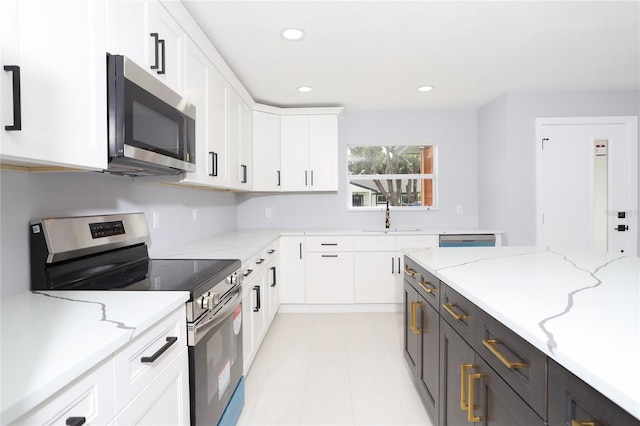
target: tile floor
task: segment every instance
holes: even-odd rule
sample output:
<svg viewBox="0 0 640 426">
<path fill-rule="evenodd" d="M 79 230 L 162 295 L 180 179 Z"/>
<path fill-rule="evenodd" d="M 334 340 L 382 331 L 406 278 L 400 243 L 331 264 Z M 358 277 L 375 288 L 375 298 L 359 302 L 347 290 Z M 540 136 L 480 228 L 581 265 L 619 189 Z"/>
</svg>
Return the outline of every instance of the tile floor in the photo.
<svg viewBox="0 0 640 426">
<path fill-rule="evenodd" d="M 346 314 L 277 314 L 246 377 L 245 406 L 239 421 L 241 425 L 432 425 L 412 381 L 402 354 L 402 313 L 350 313 Z"/>
</svg>

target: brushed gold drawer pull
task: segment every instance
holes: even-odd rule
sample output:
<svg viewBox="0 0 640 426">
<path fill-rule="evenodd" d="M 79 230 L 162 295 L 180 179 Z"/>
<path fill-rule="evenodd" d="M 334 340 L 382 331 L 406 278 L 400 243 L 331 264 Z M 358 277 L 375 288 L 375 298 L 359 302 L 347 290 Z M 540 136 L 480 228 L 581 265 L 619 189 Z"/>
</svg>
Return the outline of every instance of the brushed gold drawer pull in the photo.
<svg viewBox="0 0 640 426">
<path fill-rule="evenodd" d="M 437 289 L 437 288 L 430 283 L 430 282 L 422 280 L 420 280 L 419 285 L 428 293 L 433 293 L 438 290 Z"/>
<path fill-rule="evenodd" d="M 461 378 L 461 386 L 460 384 L 461 392 L 460 396 L 461 410 L 466 412 L 469 408 L 467 400 L 467 389 L 466 382 L 467 384 L 466 370 L 471 368 L 475 368 L 475 365 L 471 364 L 461 364 L 461 370 L 460 374 Z"/>
<path fill-rule="evenodd" d="M 588 420 L 575 420 L 575 419 L 571 421 L 571 426 L 598 426 L 598 424 L 596 422 Z"/>
<path fill-rule="evenodd" d="M 421 306 L 420 302 L 411 302 L 411 317 L 412 319 L 411 324 L 412 332 L 417 335 L 421 334 L 421 331 L 417 324 L 417 311 L 420 307 Z"/>
<path fill-rule="evenodd" d="M 444 309 L 455 319 L 459 321 L 465 319 L 469 318 L 469 316 L 465 314 L 457 314 L 457 313 L 453 311 L 452 307 L 457 305 L 450 303 L 446 303 L 444 304 L 443 305 Z"/>
<path fill-rule="evenodd" d="M 501 341 L 494 339 L 483 339 L 482 341 L 484 346 L 500 360 L 507 368 L 512 369 L 518 369 L 526 366 L 528 363 L 520 362 L 512 362 L 507 359 L 505 355 L 500 352 L 495 346 Z"/>
<path fill-rule="evenodd" d="M 475 388 L 474 384 L 474 380 L 481 378 L 485 375 L 484 374 L 478 373 L 474 373 L 469 375 L 468 400 L 468 421 L 473 423 L 478 422 L 482 420 L 481 416 L 475 416 L 474 410 Z"/>
<path fill-rule="evenodd" d="M 404 271 L 405 273 L 413 278 L 415 278 L 418 274 L 415 270 L 411 269 L 412 268 L 405 267 Z"/>
</svg>

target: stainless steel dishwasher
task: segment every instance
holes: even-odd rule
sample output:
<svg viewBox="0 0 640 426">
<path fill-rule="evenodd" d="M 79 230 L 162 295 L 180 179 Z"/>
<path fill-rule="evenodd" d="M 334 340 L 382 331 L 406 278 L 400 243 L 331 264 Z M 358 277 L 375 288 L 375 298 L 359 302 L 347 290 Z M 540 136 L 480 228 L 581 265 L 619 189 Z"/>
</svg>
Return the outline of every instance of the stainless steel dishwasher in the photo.
<svg viewBox="0 0 640 426">
<path fill-rule="evenodd" d="M 439 247 L 494 247 L 496 243 L 496 239 L 495 234 L 441 234 L 439 237 Z"/>
</svg>

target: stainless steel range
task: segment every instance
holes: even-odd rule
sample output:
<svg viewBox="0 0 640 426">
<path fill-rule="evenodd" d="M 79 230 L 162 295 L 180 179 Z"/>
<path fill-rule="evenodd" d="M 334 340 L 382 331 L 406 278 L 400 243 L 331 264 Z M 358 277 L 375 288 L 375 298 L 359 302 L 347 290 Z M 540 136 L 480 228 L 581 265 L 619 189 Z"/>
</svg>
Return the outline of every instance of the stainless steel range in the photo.
<svg viewBox="0 0 640 426">
<path fill-rule="evenodd" d="M 69 290 L 152 291 L 186 291 L 191 294 L 187 306 L 187 331 L 189 351 L 190 399 L 191 425 L 217 425 L 228 405 L 233 405 L 233 415 L 238 415 L 244 400 L 242 382 L 242 339 L 241 300 L 243 275 L 240 271 L 241 260 L 163 259 L 150 259 L 148 253 L 149 231 L 144 213 L 42 219 L 30 222 L 31 288 L 35 291 Z M 233 397 L 233 404 L 228 404 Z"/>
</svg>

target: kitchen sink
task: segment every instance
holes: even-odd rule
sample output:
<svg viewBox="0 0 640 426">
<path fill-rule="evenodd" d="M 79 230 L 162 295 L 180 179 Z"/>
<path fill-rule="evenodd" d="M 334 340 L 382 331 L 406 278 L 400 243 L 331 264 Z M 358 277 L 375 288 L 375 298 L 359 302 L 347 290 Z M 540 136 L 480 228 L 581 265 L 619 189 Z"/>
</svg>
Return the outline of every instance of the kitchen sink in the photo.
<svg viewBox="0 0 640 426">
<path fill-rule="evenodd" d="M 418 228 L 388 228 L 390 229 L 382 228 L 375 228 L 373 229 L 363 229 L 362 232 L 383 233 L 393 233 L 414 232 L 418 232 L 422 230 Z"/>
</svg>

